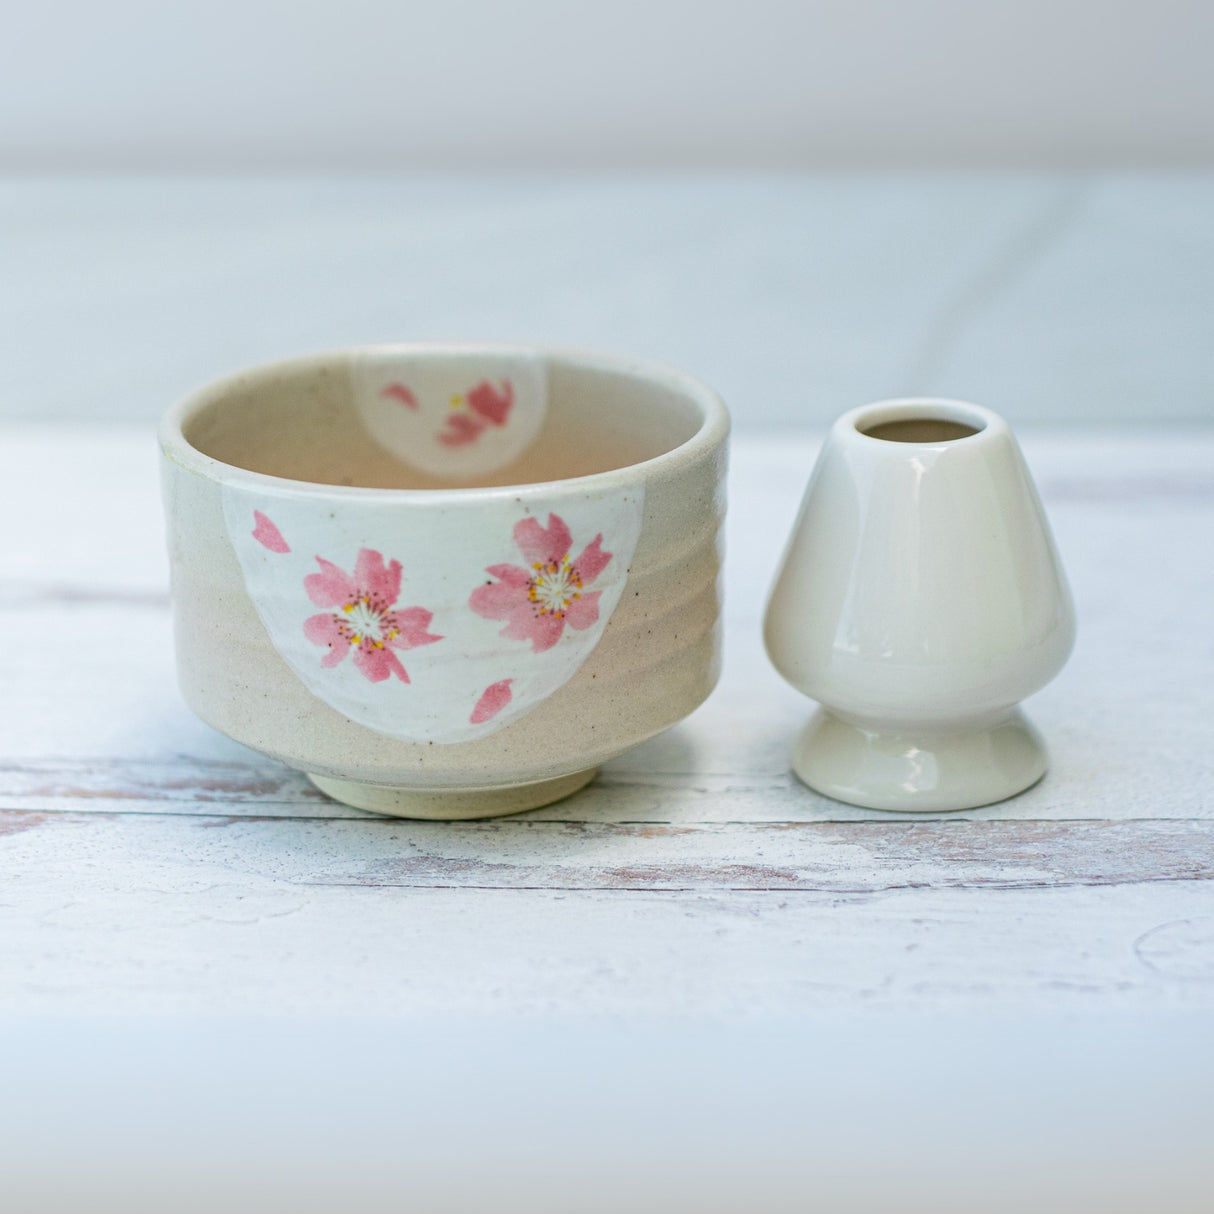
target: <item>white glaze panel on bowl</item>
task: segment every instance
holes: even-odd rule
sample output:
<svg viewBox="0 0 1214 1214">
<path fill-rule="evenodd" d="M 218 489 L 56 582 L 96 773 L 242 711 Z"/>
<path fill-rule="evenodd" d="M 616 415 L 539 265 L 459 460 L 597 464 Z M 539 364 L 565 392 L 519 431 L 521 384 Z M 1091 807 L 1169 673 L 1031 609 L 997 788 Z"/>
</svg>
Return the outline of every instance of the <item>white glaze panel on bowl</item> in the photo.
<svg viewBox="0 0 1214 1214">
<path fill-rule="evenodd" d="M 358 724 L 402 740 L 447 744 L 485 737 L 529 711 L 572 677 L 598 643 L 624 589 L 641 527 L 644 488 L 564 496 L 557 502 L 478 499 L 419 507 L 425 517 L 404 528 L 394 507 L 363 499 L 334 505 L 242 487 L 224 489 L 224 518 L 252 602 L 275 649 L 313 694 Z"/>
</svg>

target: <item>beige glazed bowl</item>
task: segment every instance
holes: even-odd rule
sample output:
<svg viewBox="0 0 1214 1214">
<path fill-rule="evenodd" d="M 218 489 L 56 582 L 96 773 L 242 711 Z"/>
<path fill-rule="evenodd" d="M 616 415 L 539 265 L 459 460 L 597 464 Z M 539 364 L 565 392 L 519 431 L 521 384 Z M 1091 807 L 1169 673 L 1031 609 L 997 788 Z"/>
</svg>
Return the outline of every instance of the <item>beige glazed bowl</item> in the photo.
<svg viewBox="0 0 1214 1214">
<path fill-rule="evenodd" d="M 620 357 L 540 347 L 484 345 L 399 345 L 352 350 L 260 367 L 208 386 L 168 412 L 160 433 L 180 683 L 187 702 L 205 721 L 236 740 L 303 771 L 326 793 L 354 806 L 403 816 L 454 819 L 518 812 L 556 800 L 587 784 L 600 764 L 677 722 L 707 698 L 720 671 L 720 545 L 729 416 L 715 392 L 677 371 Z"/>
</svg>

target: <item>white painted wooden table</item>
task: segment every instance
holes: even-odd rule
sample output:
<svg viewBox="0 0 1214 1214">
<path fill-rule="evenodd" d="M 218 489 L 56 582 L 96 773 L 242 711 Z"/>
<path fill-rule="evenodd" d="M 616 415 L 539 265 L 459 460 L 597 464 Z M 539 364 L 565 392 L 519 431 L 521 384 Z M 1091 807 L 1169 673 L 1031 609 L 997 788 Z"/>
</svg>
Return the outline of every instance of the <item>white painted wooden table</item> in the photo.
<svg viewBox="0 0 1214 1214">
<path fill-rule="evenodd" d="M 1214 405 L 1214 176 L 1123 175 L 539 177 L 0 179 L 0 1208 L 5 1214 L 374 1211 L 730 1212 L 1203 1210 L 1214 1184 L 1214 440 Z M 579 797 L 518 819 L 445 827 L 378 819 L 328 803 L 299 777 L 221 738 L 190 716 L 175 691 L 152 423 L 167 403 L 204 381 L 251 362 L 354 342 L 454 336 L 549 340 L 627 350 L 689 367 L 723 391 L 740 426 L 732 473 L 725 674 L 715 697 L 683 725 L 614 763 Z M 1002 410 L 1021 431 L 1073 579 L 1080 639 L 1068 669 L 1029 706 L 1051 743 L 1054 766 L 1042 785 L 1006 805 L 935 821 L 862 813 L 815 797 L 788 776 L 786 750 L 808 707 L 770 671 L 758 641 L 763 595 L 813 457 L 812 429 L 863 400 L 913 393 L 967 396 Z M 1143 431 L 1032 431 L 1032 423 L 1166 423 Z"/>
<path fill-rule="evenodd" d="M 3 546 L 0 749 L 1 895 L 0 1007 L 19 1012 L 574 1012 L 785 1013 L 864 1006 L 1142 1008 L 1168 1004 L 1214 1006 L 1214 435 L 1026 436 L 1025 442 L 1074 585 L 1081 631 L 1070 666 L 1029 708 L 1050 741 L 1054 766 L 1040 786 L 1003 805 L 928 821 L 853 809 L 812 794 L 788 774 L 786 748 L 808 708 L 770 669 L 758 639 L 763 596 L 815 451 L 809 440 L 741 440 L 734 448 L 728 540 L 726 670 L 717 692 L 689 721 L 610 764 L 586 792 L 530 815 L 470 824 L 424 824 L 373 817 L 326 800 L 300 776 L 216 734 L 189 714 L 175 688 L 153 439 L 147 432 L 11 429 L 4 431 Z"/>
<path fill-rule="evenodd" d="M 808 707 L 769 668 L 758 640 L 763 596 L 816 449 L 806 436 L 738 440 L 731 469 L 725 674 L 715 695 L 684 724 L 610 764 L 588 790 L 539 812 L 475 824 L 426 824 L 373 817 L 328 801 L 296 774 L 216 734 L 189 714 L 175 688 L 154 443 L 150 431 L 10 426 L 0 431 L 0 621 L 0 1123 L 16 1210 L 81 1209 L 100 1192 L 124 1209 L 393 1210 L 461 1210 L 804 1210 L 811 1191 L 835 1209 L 877 1209 L 895 1193 L 908 1210 L 1196 1210 L 1209 1187 L 1214 962 L 1214 436 L 1207 432 L 1028 432 L 1023 438 L 1074 586 L 1081 632 L 1070 666 L 1028 706 L 1050 741 L 1054 766 L 1041 785 L 1000 807 L 928 819 L 855 810 L 814 795 L 789 776 L 785 752 Z M 1054 1205 L 1033 1188 L 1048 1172 Z"/>
</svg>

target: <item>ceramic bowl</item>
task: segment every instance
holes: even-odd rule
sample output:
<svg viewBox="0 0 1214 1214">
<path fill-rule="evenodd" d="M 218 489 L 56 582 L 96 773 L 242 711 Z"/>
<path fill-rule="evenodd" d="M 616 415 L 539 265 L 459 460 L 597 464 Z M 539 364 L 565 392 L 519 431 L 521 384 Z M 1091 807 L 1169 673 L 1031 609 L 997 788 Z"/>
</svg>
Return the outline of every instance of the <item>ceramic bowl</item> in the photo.
<svg viewBox="0 0 1214 1214">
<path fill-rule="evenodd" d="M 551 802 L 587 784 L 600 764 L 677 722 L 706 698 L 719 674 L 720 543 L 729 416 L 715 392 L 677 371 L 621 357 L 531 346 L 397 345 L 340 352 L 260 367 L 209 385 L 169 411 L 160 432 L 180 682 L 187 702 L 203 720 L 240 742 L 303 771 L 326 793 L 353 806 L 410 817 L 467 818 L 515 812 Z"/>
</svg>

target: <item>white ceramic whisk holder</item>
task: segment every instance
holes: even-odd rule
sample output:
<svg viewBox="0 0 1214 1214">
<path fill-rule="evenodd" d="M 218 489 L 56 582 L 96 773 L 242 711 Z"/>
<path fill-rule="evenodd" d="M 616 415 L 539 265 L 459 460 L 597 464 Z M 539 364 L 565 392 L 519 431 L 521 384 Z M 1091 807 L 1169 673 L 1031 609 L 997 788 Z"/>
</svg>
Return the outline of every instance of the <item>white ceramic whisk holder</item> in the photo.
<svg viewBox="0 0 1214 1214">
<path fill-rule="evenodd" d="M 1005 799 L 1036 783 L 1047 769 L 1045 745 L 1017 705 L 1056 676 L 1071 651 L 1075 630 L 1073 605 L 1050 529 L 1016 440 L 1002 416 L 975 405 L 936 398 L 882 402 L 848 412 L 836 421 L 818 458 L 769 599 L 765 623 L 766 650 L 784 679 L 821 705 L 793 746 L 792 764 L 797 775 L 814 790 L 841 801 L 884 810 L 938 811 L 971 808 Z"/>
</svg>

